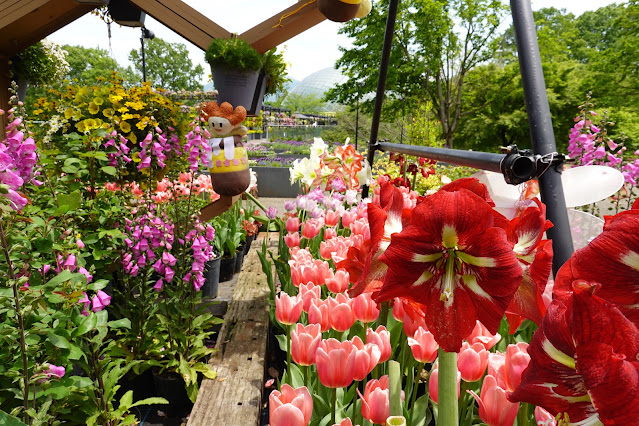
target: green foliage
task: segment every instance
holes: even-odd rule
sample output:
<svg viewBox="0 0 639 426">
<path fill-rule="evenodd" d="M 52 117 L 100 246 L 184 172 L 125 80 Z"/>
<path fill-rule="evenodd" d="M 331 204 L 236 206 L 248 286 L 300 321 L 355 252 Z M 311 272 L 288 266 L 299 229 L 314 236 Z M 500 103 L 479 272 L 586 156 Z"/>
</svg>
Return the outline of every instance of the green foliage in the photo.
<svg viewBox="0 0 639 426">
<path fill-rule="evenodd" d="M 260 54 L 243 39 L 236 37 L 228 39 L 217 38 L 212 40 L 206 51 L 205 56 L 206 61 L 213 66 L 220 66 L 229 69 L 237 70 L 241 72 L 252 71 L 258 71 L 263 67 L 264 60 Z M 276 58 L 271 56 L 272 63 L 274 65 Z"/>
<path fill-rule="evenodd" d="M 319 114 L 324 108 L 324 101 L 316 95 L 311 93 L 307 94 L 288 93 L 284 99 L 282 106 L 287 109 L 295 113 Z"/>
<path fill-rule="evenodd" d="M 188 51 L 185 45 L 181 43 L 170 43 L 158 38 L 145 41 L 145 60 L 147 81 L 151 82 L 152 86 L 178 91 L 179 90 L 196 90 L 201 89 L 201 81 L 204 70 L 199 64 L 194 67 L 188 55 Z M 142 68 L 141 49 L 134 49 L 129 54 L 129 59 L 134 65 L 136 72 L 136 79 L 142 80 Z"/>
<path fill-rule="evenodd" d="M 265 94 L 277 94 L 285 92 L 285 84 L 292 81 L 287 77 L 286 72 L 287 65 L 284 59 L 282 51 L 278 53 L 276 48 L 275 48 L 268 51 L 263 54 L 263 69 L 265 72 L 268 79 Z"/>
<path fill-rule="evenodd" d="M 99 82 L 109 82 L 112 72 L 115 72 L 123 78 L 125 84 L 129 84 L 133 82 L 135 77 L 130 68 L 125 68 L 119 65 L 116 60 L 109 56 L 108 52 L 104 49 L 99 48 L 88 48 L 77 46 L 64 45 L 63 48 L 68 53 L 66 58 L 70 68 L 65 78 L 80 86 L 85 85 L 89 86 L 94 85 Z"/>
<path fill-rule="evenodd" d="M 11 70 L 16 81 L 20 80 L 24 80 L 33 85 L 45 85 L 53 82 L 58 78 L 65 74 L 68 69 L 69 64 L 65 61 L 65 52 L 61 50 L 59 46 L 45 40 L 43 40 L 27 48 L 17 55 L 11 58 Z"/>
</svg>

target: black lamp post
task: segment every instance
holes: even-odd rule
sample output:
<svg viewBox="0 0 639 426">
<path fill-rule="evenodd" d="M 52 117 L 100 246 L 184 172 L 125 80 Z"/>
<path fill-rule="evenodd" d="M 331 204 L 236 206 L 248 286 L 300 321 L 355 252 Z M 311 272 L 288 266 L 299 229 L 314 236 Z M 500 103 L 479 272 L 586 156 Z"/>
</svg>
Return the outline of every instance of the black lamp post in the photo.
<svg viewBox="0 0 639 426">
<path fill-rule="evenodd" d="M 362 87 L 364 87 L 365 83 L 366 82 L 360 81 L 362 82 L 359 82 L 357 99 L 356 104 L 356 124 L 355 145 L 355 149 L 357 149 L 358 145 L 358 131 L 359 125 L 358 127 L 359 121 L 359 102 L 361 94 L 360 92 Z"/>
<path fill-rule="evenodd" d="M 155 38 L 155 34 L 150 30 L 142 26 L 141 31 L 141 39 L 140 37 L 141 45 L 142 67 L 143 78 L 143 82 L 147 81 L 146 77 L 145 54 L 144 39 L 148 39 L 150 40 Z"/>
</svg>

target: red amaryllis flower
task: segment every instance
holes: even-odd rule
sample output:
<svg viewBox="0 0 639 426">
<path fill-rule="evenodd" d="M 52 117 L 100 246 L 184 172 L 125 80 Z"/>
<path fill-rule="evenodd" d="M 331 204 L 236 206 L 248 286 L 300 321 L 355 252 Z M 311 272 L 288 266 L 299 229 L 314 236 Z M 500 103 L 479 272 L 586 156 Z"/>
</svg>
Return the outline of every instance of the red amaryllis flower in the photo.
<svg viewBox="0 0 639 426">
<path fill-rule="evenodd" d="M 496 333 L 504 313 L 521 281 L 522 271 L 503 229 L 495 226 L 496 222 L 505 223 L 485 200 L 465 188 L 454 192 L 439 191 L 428 197 L 413 210 L 411 224 L 393 236 L 390 245 L 379 259 L 388 265 L 385 281 L 377 299 L 378 303 L 396 297 L 405 297 L 426 305 L 426 325 L 446 352 L 458 352 L 464 338 L 472 332 L 477 320 L 481 321 L 492 334 Z"/>
<path fill-rule="evenodd" d="M 506 229 L 508 239 L 513 245 L 513 249 L 523 270 L 523 278 L 511 303 L 507 309 L 509 316 L 510 332 L 514 334 L 521 320 L 510 325 L 512 314 L 527 318 L 539 325 L 546 310 L 542 297 L 552 266 L 552 242 L 542 240 L 543 233 L 553 225 L 545 218 L 545 207 L 539 200 L 533 199 L 537 205 L 528 207 L 518 216 L 511 220 Z"/>
<path fill-rule="evenodd" d="M 387 267 L 379 260 L 379 256 L 384 252 L 390 243 L 391 234 L 401 231 L 402 227 L 402 213 L 404 205 L 404 199 L 401 191 L 388 182 L 383 182 L 380 187 L 380 206 L 370 203 L 368 207 L 368 218 L 371 234 L 368 253 L 366 253 L 366 259 L 363 263 L 363 269 L 353 287 L 348 291 L 353 298 L 365 292 L 375 292 L 381 287 Z M 348 252 L 353 251 L 353 255 L 362 255 L 361 249 L 351 248 Z M 337 264 L 337 266 L 346 268 L 353 267 L 352 263 Z M 351 277 L 355 275 L 349 270 Z"/>
<path fill-rule="evenodd" d="M 531 358 L 529 366 L 523 371 L 521 384 L 507 397 L 512 401 L 525 401 L 542 407 L 552 414 L 567 413 L 572 424 L 584 421 L 595 423 L 598 418 L 603 424 L 620 425 L 635 424 L 639 414 L 639 365 L 636 358 L 639 353 L 639 330 L 617 307 L 597 296 L 603 285 L 576 280 L 572 285 L 573 296 L 564 301 L 554 300 L 549 307 L 541 327 L 537 330 L 528 349 Z"/>
<path fill-rule="evenodd" d="M 569 298 L 572 291 L 571 285 L 575 279 L 601 283 L 601 288 L 596 295 L 614 304 L 632 321 L 639 327 L 639 264 L 639 210 L 632 209 L 618 214 L 612 217 L 607 217 L 603 232 L 585 247 L 575 252 L 557 274 L 553 291 L 553 297 L 562 300 Z"/>
</svg>

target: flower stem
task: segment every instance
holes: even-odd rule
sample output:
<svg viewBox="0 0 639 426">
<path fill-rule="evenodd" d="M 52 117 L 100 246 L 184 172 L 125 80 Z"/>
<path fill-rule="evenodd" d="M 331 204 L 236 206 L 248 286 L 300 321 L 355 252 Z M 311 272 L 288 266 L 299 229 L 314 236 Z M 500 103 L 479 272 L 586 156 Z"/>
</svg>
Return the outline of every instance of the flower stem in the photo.
<svg viewBox="0 0 639 426">
<path fill-rule="evenodd" d="M 529 424 L 529 420 L 528 418 L 529 414 L 530 404 L 521 402 L 523 403 L 520 403 L 519 409 L 517 413 L 517 422 L 518 426 L 528 426 Z"/>
<path fill-rule="evenodd" d="M 291 375 L 291 331 L 292 327 L 291 325 L 287 325 L 286 327 L 287 331 L 287 375 L 291 383 L 289 384 L 292 384 Z"/>
<path fill-rule="evenodd" d="M 410 408 L 409 425 L 412 426 L 413 422 L 413 418 L 415 410 L 415 406 L 414 408 L 416 398 L 417 390 L 419 383 L 422 371 L 426 363 L 419 363 L 415 371 L 416 373 L 413 387 L 411 397 Z"/>
<path fill-rule="evenodd" d="M 439 411 L 438 424 L 442 426 L 458 426 L 459 422 L 458 418 L 457 381 L 457 353 L 449 353 L 440 348 L 438 353 L 439 357 L 438 399 Z"/>
<path fill-rule="evenodd" d="M 21 309 L 17 282 L 10 257 L 4 231 L 2 224 L 2 217 L 0 217 L 0 238 L 4 255 L 8 265 L 9 277 L 12 283 L 12 288 L 20 336 L 21 360 L 22 360 L 24 389 L 23 393 L 24 417 L 25 423 L 30 424 L 29 416 L 26 412 L 29 408 L 29 387 L 30 389 L 28 366 L 25 332 L 24 322 Z"/>
<path fill-rule="evenodd" d="M 336 419 L 337 393 L 337 388 L 332 388 L 331 393 L 331 424 L 335 424 L 336 423 Z"/>
</svg>

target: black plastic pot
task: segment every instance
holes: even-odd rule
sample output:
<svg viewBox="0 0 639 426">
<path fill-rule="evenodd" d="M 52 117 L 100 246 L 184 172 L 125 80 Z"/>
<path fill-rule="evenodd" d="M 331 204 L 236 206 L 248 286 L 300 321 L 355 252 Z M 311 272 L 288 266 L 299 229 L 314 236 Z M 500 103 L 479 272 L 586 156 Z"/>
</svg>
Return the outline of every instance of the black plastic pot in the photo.
<svg viewBox="0 0 639 426">
<path fill-rule="evenodd" d="M 216 258 L 206 263 L 204 272 L 205 282 L 201 289 L 203 297 L 208 298 L 216 298 L 218 294 L 218 290 L 219 286 L 220 278 L 221 256 L 218 254 Z"/>
<path fill-rule="evenodd" d="M 245 245 L 243 244 L 239 246 L 237 251 L 236 252 L 236 259 L 235 263 L 234 270 L 235 273 L 239 273 L 241 271 L 242 263 L 243 265 L 244 253 Z"/>
<path fill-rule="evenodd" d="M 264 71 L 255 71 L 241 72 L 223 67 L 211 65 L 211 68 L 215 89 L 218 90 L 217 100 L 220 105 L 223 102 L 228 102 L 235 108 L 240 105 L 245 107 L 248 115 L 256 115 L 260 112 L 266 87 L 266 77 Z"/>
<path fill-rule="evenodd" d="M 131 370 L 124 375 L 118 382 L 120 386 L 115 397 L 115 401 L 119 401 L 122 396 L 129 390 L 133 390 L 133 402 L 138 401 L 155 396 L 156 396 L 152 370 L 148 369 L 140 374 L 137 374 Z"/>
<path fill-rule="evenodd" d="M 249 235 L 251 236 L 247 236 L 244 251 L 244 255 L 246 256 L 250 250 L 253 240 L 254 242 L 255 236 L 256 235 Z"/>
<path fill-rule="evenodd" d="M 162 405 L 160 409 L 169 417 L 184 417 L 192 410 L 193 404 L 188 397 L 185 386 L 185 382 L 181 376 L 175 373 L 164 373 L 160 374 L 153 374 L 153 380 L 157 396 L 164 398 L 170 403 L 166 405 Z"/>
<path fill-rule="evenodd" d="M 236 260 L 235 255 L 231 257 L 226 256 L 221 258 L 219 282 L 223 282 L 228 281 L 232 278 L 235 271 L 235 264 Z"/>
</svg>

